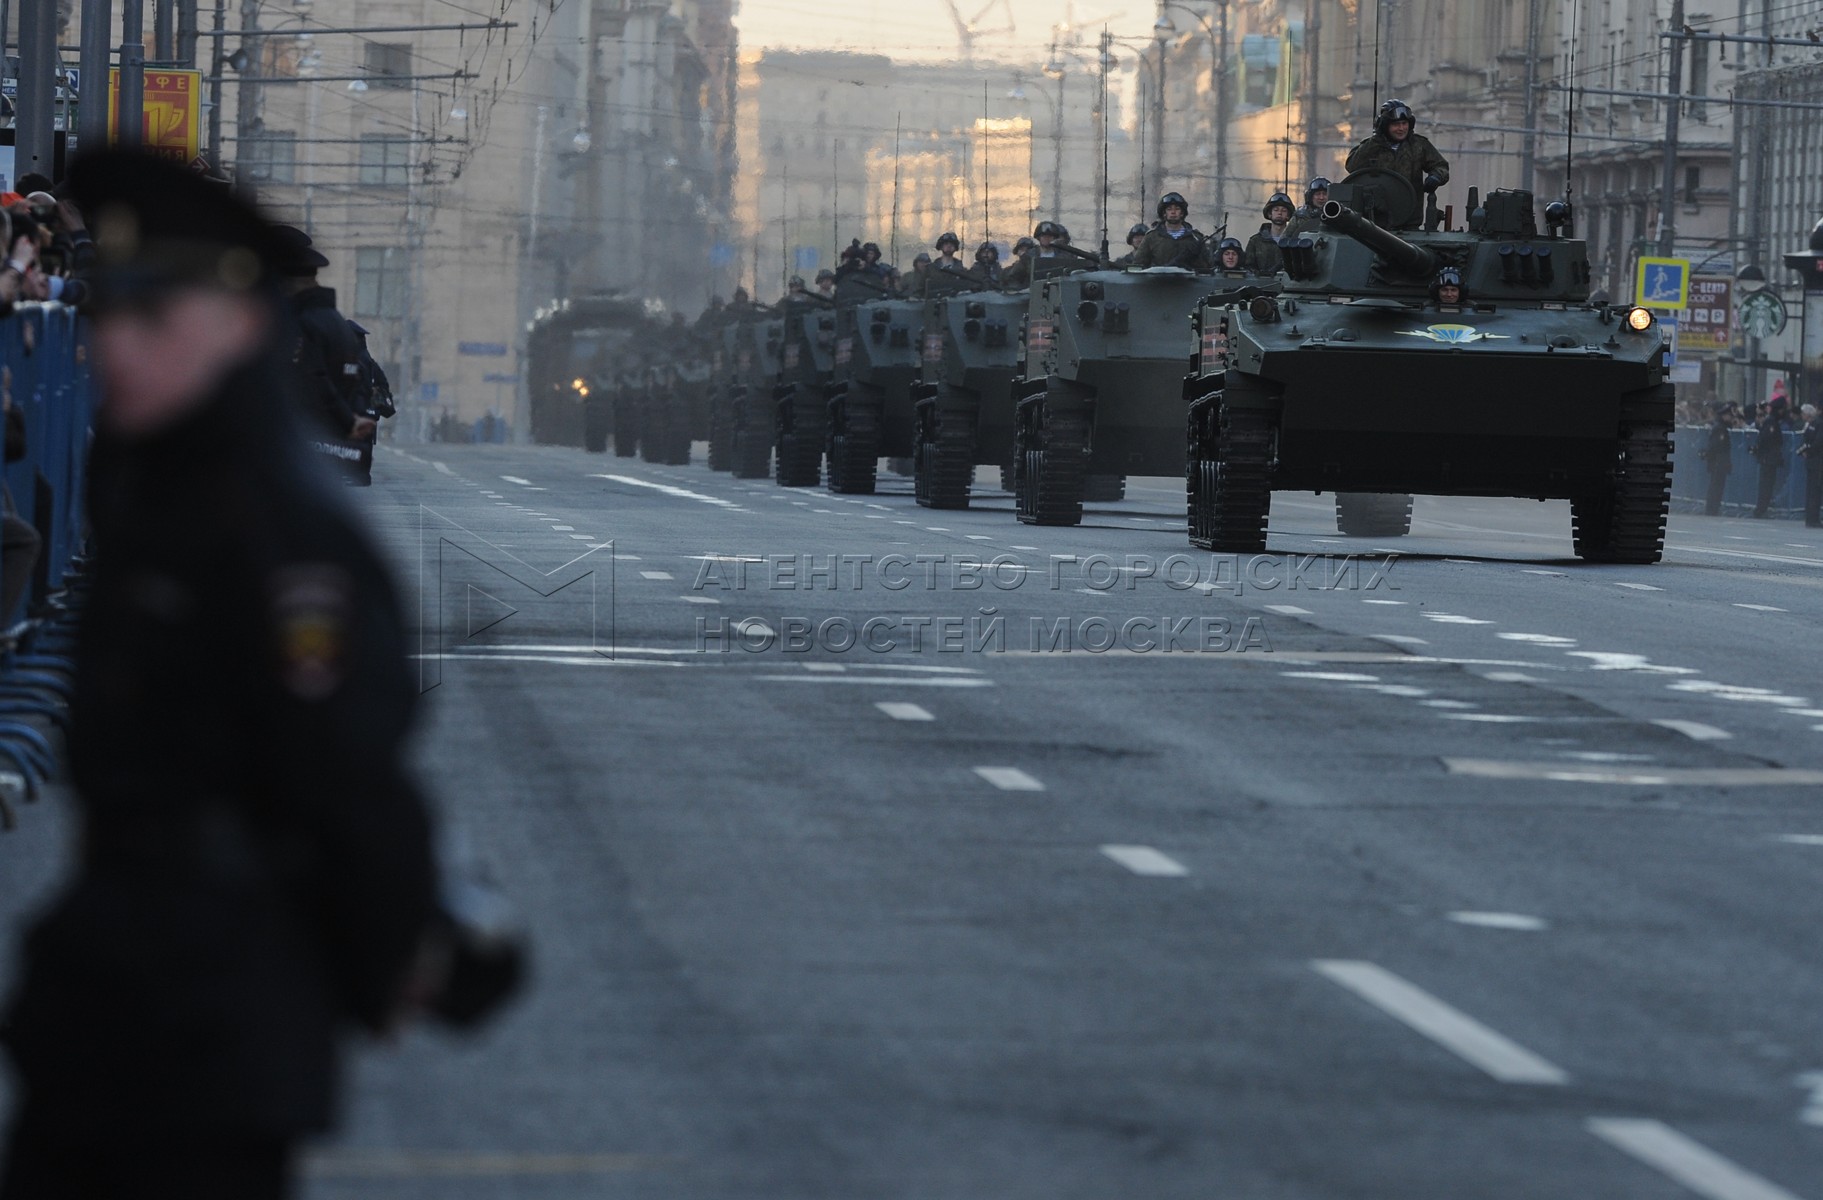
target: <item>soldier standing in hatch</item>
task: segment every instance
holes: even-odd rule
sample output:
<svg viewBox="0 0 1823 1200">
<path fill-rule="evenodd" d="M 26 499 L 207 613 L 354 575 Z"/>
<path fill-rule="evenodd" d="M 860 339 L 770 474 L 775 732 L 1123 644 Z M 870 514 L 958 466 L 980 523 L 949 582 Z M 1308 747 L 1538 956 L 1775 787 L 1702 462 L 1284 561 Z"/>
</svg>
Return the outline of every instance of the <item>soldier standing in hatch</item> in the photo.
<svg viewBox="0 0 1823 1200">
<path fill-rule="evenodd" d="M 1248 269 L 1258 275 L 1276 274 L 1281 268 L 1282 256 L 1279 241 L 1284 236 L 1294 213 L 1294 206 L 1289 196 L 1283 192 L 1275 192 L 1268 200 L 1261 211 L 1268 220 L 1249 241 L 1246 250 L 1246 261 Z"/>
<path fill-rule="evenodd" d="M 1327 201 L 1331 183 L 1327 178 L 1319 176 L 1309 180 L 1304 194 L 1306 203 L 1298 209 L 1283 235 L 1286 240 L 1320 233 L 1323 227 L 1321 217 L 1322 208 Z"/>
<path fill-rule="evenodd" d="M 1150 230 L 1150 226 L 1143 223 L 1137 223 L 1130 228 L 1125 242 L 1129 247 L 1129 252 L 1113 260 L 1112 265 L 1118 269 L 1133 266 L 1139 247 Z"/>
<path fill-rule="evenodd" d="M 1372 169 L 1389 170 L 1407 179 L 1417 197 L 1447 184 L 1450 165 L 1429 140 L 1415 132 L 1416 121 L 1414 111 L 1402 100 L 1390 99 L 1381 105 L 1374 123 L 1374 134 L 1365 139 L 1350 152 L 1344 167 L 1349 173 Z"/>
<path fill-rule="evenodd" d="M 1187 223 L 1188 203 L 1180 193 L 1170 192 L 1160 198 L 1156 208 L 1161 224 L 1149 230 L 1134 255 L 1133 266 L 1141 269 L 1160 266 L 1176 266 L 1195 271 L 1208 270 L 1213 266 L 1207 241 Z"/>
</svg>

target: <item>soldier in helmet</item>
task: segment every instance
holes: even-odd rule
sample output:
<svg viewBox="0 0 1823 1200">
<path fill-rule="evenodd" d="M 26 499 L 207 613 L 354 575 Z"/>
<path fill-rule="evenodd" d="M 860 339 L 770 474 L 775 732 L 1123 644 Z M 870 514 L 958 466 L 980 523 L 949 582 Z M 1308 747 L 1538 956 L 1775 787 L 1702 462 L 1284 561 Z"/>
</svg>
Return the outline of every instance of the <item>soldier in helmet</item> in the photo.
<svg viewBox="0 0 1823 1200">
<path fill-rule="evenodd" d="M 1208 244 L 1187 222 L 1188 203 L 1180 193 L 1170 192 L 1161 197 L 1156 206 L 1160 224 L 1149 230 L 1134 255 L 1133 267 L 1177 266 L 1192 270 L 1208 270 L 1212 265 Z"/>
<path fill-rule="evenodd" d="M 935 244 L 939 256 L 930 262 L 930 270 L 957 273 L 967 270 L 966 264 L 959 258 L 960 244 L 959 237 L 953 232 L 947 231 L 940 235 Z"/>
<path fill-rule="evenodd" d="M 1305 202 L 1296 212 L 1284 235 L 1288 239 L 1315 234 L 1322 229 L 1321 211 L 1327 201 L 1331 180 L 1318 176 L 1309 180 L 1304 194 Z"/>
<path fill-rule="evenodd" d="M 877 243 L 867 242 L 861 248 L 862 271 L 880 282 L 887 282 L 894 273 L 893 267 L 882 263 L 882 252 Z"/>
<path fill-rule="evenodd" d="M 1032 249 L 1007 272 L 1006 281 L 1009 287 L 1028 287 L 1034 279 L 1057 273 L 1058 265 L 1055 260 L 1060 257 L 1055 247 L 1063 231 L 1062 226 L 1053 221 L 1047 220 L 1038 223 L 1034 231 Z"/>
<path fill-rule="evenodd" d="M 975 253 L 974 275 L 992 287 L 1000 287 L 1003 272 L 999 262 L 999 249 L 993 242 L 982 242 Z"/>
<path fill-rule="evenodd" d="M 1247 275 L 1245 263 L 1245 248 L 1237 238 L 1225 237 L 1217 245 L 1215 255 L 1215 269 L 1218 273 L 1232 275 Z"/>
<path fill-rule="evenodd" d="M 1262 211 L 1267 220 L 1249 241 L 1246 250 L 1246 267 L 1257 275 L 1277 274 L 1281 267 L 1280 239 L 1285 236 L 1295 210 L 1292 199 L 1284 192 L 1275 192 L 1267 201 Z"/>
<path fill-rule="evenodd" d="M 1031 281 L 1031 258 L 1037 251 L 1037 243 L 1033 238 L 1021 236 L 1015 243 L 1013 249 L 1015 260 L 1013 264 L 1005 269 L 1002 278 L 1002 285 L 1008 289 L 1028 287 Z"/>
<path fill-rule="evenodd" d="M 1133 265 L 1139 247 L 1150 230 L 1150 226 L 1142 222 L 1131 226 L 1125 241 L 1129 247 L 1129 252 L 1114 260 L 1112 266 L 1123 268 Z"/>
<path fill-rule="evenodd" d="M 798 275 L 793 275 L 789 278 L 786 293 L 780 303 L 788 305 L 803 305 L 810 302 L 810 296 L 804 279 Z"/>
<path fill-rule="evenodd" d="M 834 301 L 836 276 L 834 271 L 826 268 L 818 271 L 815 281 L 817 295 L 824 299 Z M 925 256 L 927 263 L 929 257 Z"/>
<path fill-rule="evenodd" d="M 1382 104 L 1374 123 L 1374 134 L 1361 142 L 1348 156 L 1345 166 L 1350 173 L 1372 169 L 1389 170 L 1407 179 L 1418 196 L 1447 184 L 1450 165 L 1429 140 L 1415 132 L 1416 120 L 1413 110 L 1402 100 L 1394 98 Z"/>
<path fill-rule="evenodd" d="M 1433 298 L 1441 311 L 1461 311 L 1467 300 L 1461 270 L 1454 266 L 1445 266 L 1437 272 L 1431 289 Z"/>
</svg>

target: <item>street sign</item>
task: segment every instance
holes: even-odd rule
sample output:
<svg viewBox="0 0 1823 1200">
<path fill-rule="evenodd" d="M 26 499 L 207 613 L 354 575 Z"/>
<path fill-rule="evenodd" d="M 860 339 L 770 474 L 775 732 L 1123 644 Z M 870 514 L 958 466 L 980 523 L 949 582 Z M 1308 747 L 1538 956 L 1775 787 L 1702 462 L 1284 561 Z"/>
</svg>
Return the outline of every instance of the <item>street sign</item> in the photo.
<svg viewBox="0 0 1823 1200">
<path fill-rule="evenodd" d="M 479 342 L 470 342 L 464 341 L 458 343 L 458 354 L 468 356 L 497 357 L 505 357 L 509 351 L 508 346 L 501 343 Z"/>
<path fill-rule="evenodd" d="M 421 381 L 419 387 L 419 400 L 424 403 L 436 403 L 439 399 L 440 387 L 438 381 Z"/>
<path fill-rule="evenodd" d="M 495 384 L 516 384 L 520 378 L 517 374 L 494 373 L 485 373 L 482 377 L 483 382 Z"/>
<path fill-rule="evenodd" d="M 1697 276 L 1691 281 L 1689 304 L 1682 314 L 1679 324 L 1680 347 L 1685 353 L 1707 355 L 1727 352 L 1731 348 L 1733 311 L 1731 303 L 1732 278 L 1719 276 Z"/>
<path fill-rule="evenodd" d="M 189 164 L 200 152 L 200 128 L 201 72 L 192 70 L 147 70 L 144 75 L 143 145 L 159 157 L 181 164 Z M 110 75 L 109 110 L 109 136 L 111 144 L 118 141 L 119 69 L 113 68 Z"/>
<path fill-rule="evenodd" d="M 1677 313 L 1667 313 L 1660 314 L 1658 321 L 1666 348 L 1663 362 L 1667 369 L 1676 367 L 1678 363 L 1680 324 Z"/>
<path fill-rule="evenodd" d="M 1637 269 L 1635 304 L 1644 307 L 1673 311 L 1682 310 L 1688 306 L 1690 286 L 1690 263 L 1688 259 L 1672 258 L 1641 257 Z"/>
<path fill-rule="evenodd" d="M 1785 305 L 1776 293 L 1768 289 L 1749 293 L 1738 302 L 1738 314 L 1742 328 L 1749 334 L 1759 339 L 1777 335 L 1785 328 L 1788 318 Z"/>
</svg>

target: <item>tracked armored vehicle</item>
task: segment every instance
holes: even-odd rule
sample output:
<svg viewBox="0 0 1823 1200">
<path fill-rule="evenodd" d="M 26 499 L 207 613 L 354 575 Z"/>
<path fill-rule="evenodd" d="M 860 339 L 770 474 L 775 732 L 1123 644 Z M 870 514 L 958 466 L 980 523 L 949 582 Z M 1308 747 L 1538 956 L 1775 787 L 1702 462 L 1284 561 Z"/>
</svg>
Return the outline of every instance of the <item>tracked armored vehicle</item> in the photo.
<svg viewBox="0 0 1823 1200">
<path fill-rule="evenodd" d="M 831 492 L 846 494 L 872 494 L 875 490 L 880 456 L 909 457 L 913 447 L 913 386 L 919 366 L 919 328 L 922 317 L 922 302 L 883 298 L 843 304 L 839 295 L 835 318 L 834 377 L 828 393 L 828 485 Z"/>
<path fill-rule="evenodd" d="M 784 319 L 757 305 L 727 323 L 721 331 L 725 367 L 724 386 L 713 395 L 711 421 L 711 462 L 716 460 L 718 443 L 725 447 L 727 467 L 737 478 L 765 478 L 769 473 L 776 424 L 772 397 L 780 369 L 784 339 Z"/>
<path fill-rule="evenodd" d="M 784 487 L 815 487 L 821 482 L 823 456 L 828 435 L 828 388 L 833 377 L 836 313 L 829 305 L 806 300 L 782 305 L 783 337 L 777 380 L 773 390 L 775 480 Z"/>
<path fill-rule="evenodd" d="M 1032 525 L 1074 525 L 1081 521 L 1084 499 L 1119 499 L 1127 474 L 1176 474 L 1182 463 L 1186 323 L 1204 296 L 1226 283 L 1175 266 L 1138 270 L 1100 270 L 1049 278 L 1034 285 L 1026 327 L 1027 374 L 1017 383 L 1013 481 L 1019 520 Z"/>
<path fill-rule="evenodd" d="M 1417 196 L 1401 177 L 1370 170 L 1333 186 L 1320 232 L 1283 247 L 1287 283 L 1281 296 L 1204 304 L 1197 313 L 1196 363 L 1186 386 L 1190 404 L 1186 469 L 1190 538 L 1198 547 L 1235 552 L 1262 551 L 1272 489 L 1371 494 L 1379 510 L 1338 497 L 1344 531 L 1403 521 L 1409 493 L 1570 499 L 1574 552 L 1587 561 L 1650 563 L 1660 559 L 1669 497 L 1673 389 L 1665 379 L 1663 338 L 1651 312 L 1591 295 L 1587 246 L 1572 236 L 1569 206 L 1549 204 L 1541 234 L 1527 191 L 1469 192 L 1468 229 L 1447 232 L 1434 206 L 1421 220 Z M 1434 284 L 1445 267 L 1456 270 L 1464 293 L 1455 305 L 1441 302 Z"/>
<path fill-rule="evenodd" d="M 611 399 L 603 385 L 618 377 L 646 322 L 645 308 L 639 301 L 611 294 L 594 294 L 558 302 L 539 312 L 527 327 L 527 381 L 531 434 L 535 443 L 580 446 L 595 452 L 605 451 L 611 428 Z"/>
<path fill-rule="evenodd" d="M 1020 335 L 1029 300 L 1028 294 L 981 291 L 934 297 L 923 302 L 920 380 L 915 390 L 914 494 L 918 504 L 943 510 L 968 507 L 976 465 L 1009 465 L 1013 449 L 1013 381 L 1020 373 L 1022 359 Z"/>
</svg>

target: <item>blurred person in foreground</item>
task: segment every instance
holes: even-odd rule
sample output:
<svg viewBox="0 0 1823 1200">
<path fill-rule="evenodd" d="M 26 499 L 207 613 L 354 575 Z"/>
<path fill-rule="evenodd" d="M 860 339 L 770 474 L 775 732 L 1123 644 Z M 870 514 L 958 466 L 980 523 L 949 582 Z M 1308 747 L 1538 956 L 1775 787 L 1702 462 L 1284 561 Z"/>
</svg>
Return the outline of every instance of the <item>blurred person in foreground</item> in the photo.
<svg viewBox="0 0 1823 1200">
<path fill-rule="evenodd" d="M 95 231 L 94 346 L 102 392 L 91 461 L 94 580 L 83 613 L 68 747 L 81 830 L 71 879 L 28 930 L 3 1038 L 19 1083 L 0 1179 L 3 1200 L 267 1200 L 288 1195 L 296 1143 L 332 1125 L 340 1043 L 351 1026 L 382 1032 L 451 985 L 432 963 L 449 962 L 426 807 L 401 760 L 417 689 L 404 660 L 401 615 L 380 559 L 297 433 L 284 308 L 275 267 L 285 250 L 255 211 L 183 169 L 137 153 L 103 152 L 76 162 L 67 185 Z"/>
</svg>

